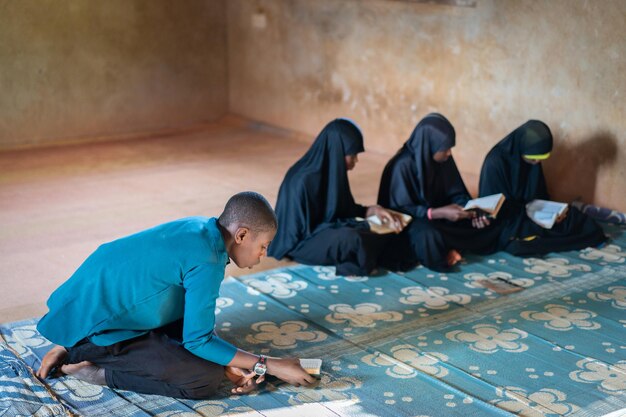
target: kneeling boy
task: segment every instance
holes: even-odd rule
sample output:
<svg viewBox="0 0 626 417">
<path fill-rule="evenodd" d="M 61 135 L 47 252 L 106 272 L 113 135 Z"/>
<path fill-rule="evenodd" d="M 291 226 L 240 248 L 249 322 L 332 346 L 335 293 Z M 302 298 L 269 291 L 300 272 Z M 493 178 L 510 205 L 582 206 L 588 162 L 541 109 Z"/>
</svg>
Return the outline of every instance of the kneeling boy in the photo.
<svg viewBox="0 0 626 417">
<path fill-rule="evenodd" d="M 239 268 L 252 267 L 260 262 L 276 232 L 277 224 L 274 212 L 265 198 L 257 193 L 243 192 L 231 197 L 219 218 L 193 217 L 176 220 L 100 246 L 48 300 L 49 312 L 39 321 L 38 328 L 42 335 L 57 345 L 43 359 L 37 376 L 45 379 L 53 368 L 89 382 L 142 393 L 166 395 L 179 398 L 206 399 L 215 393 L 225 374 L 235 383 L 234 393 L 247 393 L 255 388 L 265 372 L 296 386 L 308 386 L 315 380 L 301 368 L 298 359 L 267 358 L 244 351 L 219 338 L 214 330 L 216 301 L 229 257 Z"/>
</svg>

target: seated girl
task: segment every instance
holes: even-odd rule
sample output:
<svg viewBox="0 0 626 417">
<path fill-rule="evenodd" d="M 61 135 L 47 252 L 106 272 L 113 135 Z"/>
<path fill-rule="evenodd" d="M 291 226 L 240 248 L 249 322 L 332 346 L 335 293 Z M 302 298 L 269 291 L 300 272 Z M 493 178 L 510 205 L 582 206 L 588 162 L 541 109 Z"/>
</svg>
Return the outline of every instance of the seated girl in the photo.
<svg viewBox="0 0 626 417">
<path fill-rule="evenodd" d="M 455 130 L 449 121 L 441 114 L 431 113 L 419 122 L 409 139 L 397 153 L 387 164 L 382 175 L 378 199 L 378 203 L 397 211 L 411 215 L 414 219 L 403 232 L 417 260 L 430 269 L 444 271 L 457 262 L 460 258 L 459 250 L 470 250 L 477 253 L 488 253 L 495 250 L 498 233 L 485 216 L 478 216 L 473 212 L 463 210 L 463 206 L 471 199 L 451 154 L 451 149 L 455 144 Z"/>
<path fill-rule="evenodd" d="M 280 187 L 275 209 L 278 220 L 278 231 L 269 248 L 268 254 L 278 259 L 289 258 L 301 263 L 315 265 L 335 265 L 337 275 L 356 276 L 368 275 L 379 266 L 391 269 L 400 269 L 400 265 L 392 263 L 386 253 L 393 255 L 391 250 L 397 235 L 378 235 L 369 230 L 368 223 L 354 218 L 376 215 L 384 222 L 394 226 L 398 232 L 402 229 L 401 219 L 396 215 L 377 205 L 366 207 L 355 203 L 349 185 L 347 171 L 353 169 L 358 160 L 357 155 L 364 151 L 362 133 L 354 123 L 346 119 L 335 119 L 323 129 L 305 155 L 289 169 Z"/>
<path fill-rule="evenodd" d="M 498 245 L 499 249 L 518 255 L 536 255 L 559 251 L 574 250 L 597 245 L 606 240 L 603 232 L 597 223 L 574 207 L 570 206 L 551 229 L 542 228 L 526 215 L 526 204 L 535 199 L 550 200 L 541 164 L 549 157 L 552 150 L 553 140 L 549 127 L 541 121 L 530 120 L 512 132 L 493 147 L 486 157 L 481 170 L 479 192 L 482 197 L 497 193 L 504 193 L 506 200 L 497 219 L 503 226 Z"/>
</svg>

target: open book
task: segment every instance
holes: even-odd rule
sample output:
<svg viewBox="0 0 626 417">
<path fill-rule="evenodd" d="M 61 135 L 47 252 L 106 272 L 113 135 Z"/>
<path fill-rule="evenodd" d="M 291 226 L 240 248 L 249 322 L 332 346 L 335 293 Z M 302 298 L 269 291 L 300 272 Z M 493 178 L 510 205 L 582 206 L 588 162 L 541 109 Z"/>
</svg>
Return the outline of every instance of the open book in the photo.
<svg viewBox="0 0 626 417">
<path fill-rule="evenodd" d="M 540 226 L 550 230 L 554 226 L 556 219 L 567 211 L 568 205 L 565 203 L 536 199 L 526 204 L 526 212 L 528 217 Z"/>
<path fill-rule="evenodd" d="M 479 198 L 473 199 L 467 202 L 463 210 L 476 210 L 481 211 L 490 217 L 495 219 L 505 200 L 505 196 L 501 193 L 491 195 Z"/>
<path fill-rule="evenodd" d="M 371 215 L 365 219 L 369 224 L 371 231 L 377 234 L 384 234 L 395 233 L 395 230 L 387 224 L 382 222 L 382 220 L 375 215 Z M 385 209 L 401 217 L 402 225 L 404 227 L 411 222 L 412 218 L 410 215 L 398 212 L 390 209 Z M 362 220 L 364 219 L 356 218 Z"/>
<path fill-rule="evenodd" d="M 299 359 L 301 367 L 310 375 L 320 375 L 322 363 L 322 359 L 314 359 L 302 358 Z"/>
</svg>

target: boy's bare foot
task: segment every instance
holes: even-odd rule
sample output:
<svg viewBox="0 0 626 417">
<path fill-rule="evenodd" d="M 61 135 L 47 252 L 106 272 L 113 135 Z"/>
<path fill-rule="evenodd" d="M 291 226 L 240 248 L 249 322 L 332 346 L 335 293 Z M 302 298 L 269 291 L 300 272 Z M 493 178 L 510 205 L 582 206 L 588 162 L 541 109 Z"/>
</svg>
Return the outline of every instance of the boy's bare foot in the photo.
<svg viewBox="0 0 626 417">
<path fill-rule="evenodd" d="M 65 374 L 70 375 L 85 382 L 96 385 L 106 385 L 105 370 L 88 361 L 84 361 L 74 364 L 66 364 L 61 367 L 61 371 Z"/>
<path fill-rule="evenodd" d="M 60 346 L 56 346 L 46 353 L 46 354 L 42 360 L 40 367 L 36 374 L 40 379 L 45 379 L 53 368 L 59 367 L 63 362 L 67 356 L 68 352 L 64 347 Z"/>
</svg>

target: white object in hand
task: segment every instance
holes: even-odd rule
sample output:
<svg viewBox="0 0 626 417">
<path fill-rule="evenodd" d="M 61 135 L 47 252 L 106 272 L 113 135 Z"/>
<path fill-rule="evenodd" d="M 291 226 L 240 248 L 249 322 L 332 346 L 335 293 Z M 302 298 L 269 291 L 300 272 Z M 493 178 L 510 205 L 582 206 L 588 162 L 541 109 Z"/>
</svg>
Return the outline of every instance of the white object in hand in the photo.
<svg viewBox="0 0 626 417">
<path fill-rule="evenodd" d="M 318 375 L 321 373 L 322 359 L 299 359 L 301 367 L 309 374 L 314 375 Z"/>
</svg>

